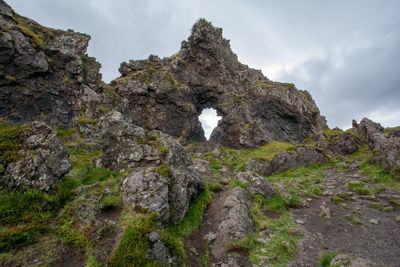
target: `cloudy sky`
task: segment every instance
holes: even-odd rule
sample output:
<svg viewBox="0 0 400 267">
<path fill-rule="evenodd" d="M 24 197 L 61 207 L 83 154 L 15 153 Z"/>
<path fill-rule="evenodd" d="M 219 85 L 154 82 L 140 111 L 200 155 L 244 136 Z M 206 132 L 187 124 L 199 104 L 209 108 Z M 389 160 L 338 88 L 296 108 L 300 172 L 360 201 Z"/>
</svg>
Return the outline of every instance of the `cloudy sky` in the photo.
<svg viewBox="0 0 400 267">
<path fill-rule="evenodd" d="M 224 37 L 231 40 L 231 46 L 241 62 L 261 71 L 271 80 L 294 83 L 298 89 L 309 90 L 323 114 L 327 118 L 329 127 L 349 128 L 353 119 L 359 120 L 366 116 L 386 126 L 400 126 L 400 0 L 338 0 L 334 1 L 322 0 L 271 1 L 253 0 L 137 0 L 6 0 L 18 13 L 31 18 L 46 26 L 62 29 L 72 29 L 90 34 L 92 38 L 88 52 L 90 56 L 94 56 L 102 65 L 103 78 L 107 82 L 119 76 L 118 69 L 120 62 L 132 59 L 143 59 L 153 54 L 163 57 L 172 55 L 179 50 L 181 41 L 186 40 L 195 21 L 202 17 L 212 21 L 213 25 L 223 28 Z"/>
</svg>

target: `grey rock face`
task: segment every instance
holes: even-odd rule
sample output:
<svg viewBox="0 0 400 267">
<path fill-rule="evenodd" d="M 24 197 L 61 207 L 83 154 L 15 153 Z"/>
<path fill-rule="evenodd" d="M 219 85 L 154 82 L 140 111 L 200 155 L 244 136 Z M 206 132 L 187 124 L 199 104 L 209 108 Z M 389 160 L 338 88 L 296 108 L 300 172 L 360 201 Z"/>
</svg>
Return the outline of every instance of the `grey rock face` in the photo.
<svg viewBox="0 0 400 267">
<path fill-rule="evenodd" d="M 329 143 L 328 148 L 328 149 L 336 154 L 348 155 L 353 153 L 357 151 L 359 147 L 359 138 L 354 134 L 347 132 L 343 132 L 345 133 L 340 134 L 336 139 Z"/>
<path fill-rule="evenodd" d="M 247 191 L 240 187 L 236 187 L 230 191 L 228 195 L 223 204 L 223 208 L 222 212 L 225 216 L 218 226 L 217 234 L 218 238 L 214 241 L 212 251 L 213 256 L 217 259 L 221 258 L 226 252 L 226 246 L 228 241 L 235 240 L 237 241 L 244 238 L 249 231 L 253 230 L 254 224 L 251 218 L 250 214 L 250 210 L 252 203 L 251 198 Z"/>
<path fill-rule="evenodd" d="M 100 126 L 103 142 L 103 155 L 101 159 L 102 165 L 115 170 L 125 170 L 130 168 L 143 167 L 135 170 L 124 180 L 122 188 L 124 202 L 159 212 L 161 223 L 181 221 L 188 210 L 190 201 L 196 197 L 198 193 L 205 188 L 205 184 L 194 167 L 191 159 L 184 148 L 173 138 L 158 131 L 145 132 L 142 128 L 135 126 L 128 121 L 118 112 L 112 112 L 101 119 Z"/>
<path fill-rule="evenodd" d="M 306 166 L 317 163 L 323 163 L 328 162 L 329 158 L 325 155 L 323 151 L 313 147 L 301 146 L 296 148 L 296 150 L 288 152 L 278 152 L 271 161 L 253 160 L 246 163 L 246 169 L 259 173 L 263 175 L 268 176 L 274 173 L 282 172 L 290 169 L 297 168 L 302 166 Z"/>
<path fill-rule="evenodd" d="M 252 172 L 248 171 L 246 172 L 240 172 L 238 175 L 238 180 L 242 182 L 248 183 L 248 188 L 251 194 L 259 194 L 265 197 L 265 198 L 269 198 L 273 197 L 276 193 L 276 192 L 273 187 L 265 178 L 258 175 Z"/>
<path fill-rule="evenodd" d="M 24 124 L 34 121 L 43 121 L 51 126 L 62 127 L 74 127 L 82 112 L 83 105 L 87 111 L 91 109 L 90 105 L 80 100 L 84 85 L 96 90 L 101 78 L 99 72 L 100 64 L 96 60 L 85 55 L 90 36 L 72 31 L 55 30 L 44 27 L 29 19 L 19 16 L 4 1 L 0 1 L 0 116 L 15 123 Z"/>
<path fill-rule="evenodd" d="M 123 182 L 121 189 L 124 203 L 142 207 L 158 213 L 160 221 L 164 223 L 168 222 L 170 215 L 170 210 L 168 197 L 169 191 L 167 178 L 159 174 L 154 172 L 154 170 L 137 170 L 129 175 Z"/>
<path fill-rule="evenodd" d="M 365 137 L 371 150 L 376 151 L 372 159 L 373 162 L 382 166 L 385 171 L 390 171 L 396 168 L 400 168 L 400 138 L 398 135 L 396 130 L 388 136 L 385 136 L 384 132 L 384 128 L 378 123 L 376 123 L 366 118 L 365 118 L 358 124 L 353 122 L 353 127 L 355 132 L 358 132 L 361 136 Z"/>
<path fill-rule="evenodd" d="M 21 152 L 25 155 L 22 159 L 16 162 L 9 163 L 6 167 L 4 174 L 0 178 L 1 181 L 5 183 L 11 188 L 20 190 L 35 189 L 45 191 L 49 191 L 60 181 L 61 177 L 67 173 L 73 166 L 69 158 L 69 154 L 60 140 L 52 129 L 44 124 L 39 122 L 35 122 L 28 126 L 28 129 L 21 133 L 20 137 L 23 144 L 23 148 Z"/>
<path fill-rule="evenodd" d="M 132 119 L 133 123 L 147 129 L 157 129 L 180 139 L 181 144 L 206 140 L 198 118 L 203 109 L 213 107 L 222 118 L 211 136 L 211 140 L 222 145 L 239 148 L 253 148 L 275 140 L 287 141 L 293 143 L 300 142 L 309 137 L 319 137 L 326 123 L 308 92 L 298 90 L 291 84 L 272 82 L 262 75 L 261 71 L 252 69 L 238 62 L 237 57 L 231 50 L 228 40 L 222 38 L 222 30 L 201 19 L 192 27 L 192 34 L 187 41 L 182 42 L 181 50 L 176 54 L 168 58 L 161 59 L 151 55 L 148 60 L 129 61 L 121 64 L 120 71 L 122 76 L 111 83 L 116 91 L 127 104 L 127 108 L 121 111 L 126 116 Z"/>
</svg>

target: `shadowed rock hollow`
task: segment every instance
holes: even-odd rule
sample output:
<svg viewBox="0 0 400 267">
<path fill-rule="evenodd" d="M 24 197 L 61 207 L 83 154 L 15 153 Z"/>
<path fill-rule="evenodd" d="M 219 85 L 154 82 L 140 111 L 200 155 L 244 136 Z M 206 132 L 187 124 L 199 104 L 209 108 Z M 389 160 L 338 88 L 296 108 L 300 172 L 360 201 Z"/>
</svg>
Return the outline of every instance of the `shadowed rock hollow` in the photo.
<svg viewBox="0 0 400 267">
<path fill-rule="evenodd" d="M 183 41 L 179 52 L 171 57 L 161 59 L 156 56 L 151 56 L 146 60 L 132 60 L 122 63 L 120 69 L 122 76 L 110 83 L 121 97 L 125 106 L 123 112 L 127 116 L 136 124 L 147 129 L 155 129 L 163 131 L 179 139 L 182 144 L 205 141 L 204 133 L 198 118 L 204 108 L 214 108 L 222 118 L 212 134 L 210 140 L 226 146 L 254 148 L 274 140 L 286 141 L 292 143 L 302 142 L 306 137 L 319 137 L 326 123 L 308 92 L 298 90 L 291 84 L 272 82 L 264 76 L 260 70 L 256 70 L 238 62 L 237 57 L 230 49 L 229 41 L 222 37 L 222 29 L 215 27 L 204 19 L 200 19 L 192 28 L 192 33 L 187 41 Z"/>
</svg>

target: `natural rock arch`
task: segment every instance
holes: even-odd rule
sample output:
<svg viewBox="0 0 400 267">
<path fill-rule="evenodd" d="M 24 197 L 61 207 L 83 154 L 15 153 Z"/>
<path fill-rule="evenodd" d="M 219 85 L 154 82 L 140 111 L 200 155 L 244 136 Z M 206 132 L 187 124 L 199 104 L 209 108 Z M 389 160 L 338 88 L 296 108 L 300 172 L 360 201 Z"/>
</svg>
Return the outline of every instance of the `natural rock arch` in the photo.
<svg viewBox="0 0 400 267">
<path fill-rule="evenodd" d="M 291 84 L 272 82 L 264 76 L 260 70 L 256 70 L 238 62 L 237 57 L 230 49 L 229 41 L 222 37 L 222 29 L 214 27 L 204 19 L 200 19 L 192 28 L 192 33 L 188 40 L 182 42 L 181 50 L 173 56 L 162 59 L 152 55 L 146 60 L 123 62 L 120 68 L 122 76 L 110 83 L 121 97 L 124 104 L 122 112 L 135 123 L 147 129 L 159 129 L 177 138 L 184 143 L 205 141 L 204 133 L 198 118 L 204 108 L 214 108 L 222 117 L 210 140 L 229 147 L 253 148 L 275 140 L 279 140 L 294 143 L 303 141 L 306 137 L 319 137 L 326 123 L 308 92 L 298 90 Z"/>
</svg>

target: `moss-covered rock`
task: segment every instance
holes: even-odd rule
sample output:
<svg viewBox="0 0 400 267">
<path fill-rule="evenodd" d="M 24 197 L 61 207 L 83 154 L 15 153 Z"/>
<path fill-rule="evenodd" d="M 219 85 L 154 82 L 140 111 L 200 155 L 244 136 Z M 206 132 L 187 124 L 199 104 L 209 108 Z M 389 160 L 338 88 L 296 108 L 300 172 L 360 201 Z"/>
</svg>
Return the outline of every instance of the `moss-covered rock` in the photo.
<svg viewBox="0 0 400 267">
<path fill-rule="evenodd" d="M 72 163 L 69 158 L 69 154 L 54 131 L 43 123 L 35 122 L 25 127 L 21 126 L 10 127 L 3 124 L 1 127 L 2 136 L 0 140 L 1 157 L 0 158 L 2 169 L 0 180 L 10 188 L 22 190 L 35 189 L 46 191 L 50 191 L 72 167 Z"/>
</svg>

